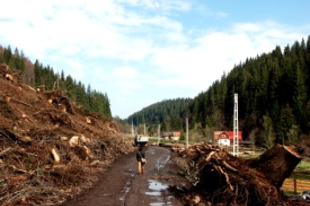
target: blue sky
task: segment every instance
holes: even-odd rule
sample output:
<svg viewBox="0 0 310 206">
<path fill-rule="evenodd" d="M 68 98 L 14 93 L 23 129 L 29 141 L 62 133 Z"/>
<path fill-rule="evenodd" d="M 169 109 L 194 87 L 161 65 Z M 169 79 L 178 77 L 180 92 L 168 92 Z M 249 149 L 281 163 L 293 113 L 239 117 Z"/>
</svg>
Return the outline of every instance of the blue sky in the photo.
<svg viewBox="0 0 310 206">
<path fill-rule="evenodd" d="M 270 52 L 278 45 L 283 48 L 310 35 L 310 1 L 306 0 L 289 1 L 285 0 L 262 1 L 228 0 L 66 0 L 0 0 L 1 9 L 0 16 L 0 44 L 5 47 L 11 45 L 12 50 L 16 47 L 24 52 L 27 57 L 34 62 L 37 58 L 45 66 L 49 65 L 57 72 L 64 71 L 65 75 L 69 75 L 86 86 L 90 84 L 92 89 L 106 93 L 110 99 L 112 115 L 124 118 L 154 103 L 169 99 L 181 97 L 189 97 L 193 98 L 201 92 L 206 91 L 213 82 L 220 79 L 224 72 L 228 73 L 234 65 L 244 61 L 248 57 L 255 57 L 260 54 Z"/>
</svg>

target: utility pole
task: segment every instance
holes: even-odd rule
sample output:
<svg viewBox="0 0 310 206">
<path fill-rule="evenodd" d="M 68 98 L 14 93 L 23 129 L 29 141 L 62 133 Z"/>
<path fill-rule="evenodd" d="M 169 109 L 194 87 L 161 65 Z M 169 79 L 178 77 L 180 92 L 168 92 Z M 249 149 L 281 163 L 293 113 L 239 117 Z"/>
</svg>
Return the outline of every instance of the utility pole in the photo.
<svg viewBox="0 0 310 206">
<path fill-rule="evenodd" d="M 146 134 L 146 124 L 144 122 L 144 132 L 143 132 L 145 136 Z"/>
<path fill-rule="evenodd" d="M 186 118 L 186 149 L 188 149 L 188 118 Z"/>
<path fill-rule="evenodd" d="M 134 136 L 134 132 L 133 121 L 132 122 L 132 129 L 131 127 L 132 132 L 132 136 Z"/>
<path fill-rule="evenodd" d="M 238 133 L 239 135 L 238 128 L 238 94 L 234 94 L 234 113 L 233 136 L 233 155 L 235 156 L 239 156 L 239 140 Z"/>
<path fill-rule="evenodd" d="M 158 147 L 160 143 L 160 123 L 158 126 Z"/>
<path fill-rule="evenodd" d="M 144 125 L 144 136 L 148 136 L 148 130 L 150 126 L 146 126 L 145 122 Z"/>
</svg>

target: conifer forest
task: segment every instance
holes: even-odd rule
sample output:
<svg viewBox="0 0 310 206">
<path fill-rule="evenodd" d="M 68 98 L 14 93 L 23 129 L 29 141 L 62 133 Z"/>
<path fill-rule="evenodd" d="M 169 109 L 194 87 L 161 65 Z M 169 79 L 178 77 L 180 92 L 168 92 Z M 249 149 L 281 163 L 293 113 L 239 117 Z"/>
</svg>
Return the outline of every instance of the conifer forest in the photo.
<svg viewBox="0 0 310 206">
<path fill-rule="evenodd" d="M 234 65 L 232 69 L 229 73 L 223 73 L 219 80 L 215 80 L 211 86 L 196 96 L 193 100 L 189 99 L 179 99 L 172 101 L 164 101 L 145 108 L 129 117 L 127 121 L 130 125 L 132 122 L 136 125 L 144 123 L 151 125 L 160 123 L 164 125 L 171 124 L 171 122 L 180 122 L 177 124 L 172 124 L 171 130 L 185 130 L 185 118 L 189 119 L 190 130 L 200 130 L 205 136 L 212 135 L 212 131 L 221 130 L 233 130 L 233 124 L 234 94 L 238 94 L 238 108 L 239 130 L 243 132 L 243 137 L 267 148 L 271 147 L 274 143 L 287 144 L 294 144 L 309 140 L 310 126 L 310 35 L 307 40 L 296 41 L 290 46 L 289 44 L 284 48 L 276 46 L 272 52 L 258 55 L 254 58 L 247 58 L 244 62 Z M 187 104 L 189 107 L 175 107 L 181 105 Z M 158 116 L 163 120 L 158 122 Z M 172 112 L 173 108 L 179 108 Z"/>
</svg>

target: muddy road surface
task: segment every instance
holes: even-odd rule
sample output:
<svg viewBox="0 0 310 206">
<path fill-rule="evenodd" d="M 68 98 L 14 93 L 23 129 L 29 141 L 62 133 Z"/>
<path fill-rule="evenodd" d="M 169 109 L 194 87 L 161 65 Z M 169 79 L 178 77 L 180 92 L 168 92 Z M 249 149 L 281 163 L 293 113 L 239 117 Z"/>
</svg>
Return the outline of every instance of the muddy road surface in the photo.
<svg viewBox="0 0 310 206">
<path fill-rule="evenodd" d="M 148 161 L 145 167 L 145 174 L 139 175 L 137 173 L 137 164 L 134 153 L 119 158 L 108 171 L 104 173 L 97 185 L 69 201 L 61 205 L 63 206 L 179 206 L 184 205 L 171 195 L 168 190 L 168 186 L 171 182 L 170 181 L 178 182 L 178 180 L 171 175 L 169 164 L 170 158 L 170 152 L 168 149 L 159 147 L 149 147 L 144 150 Z"/>
</svg>

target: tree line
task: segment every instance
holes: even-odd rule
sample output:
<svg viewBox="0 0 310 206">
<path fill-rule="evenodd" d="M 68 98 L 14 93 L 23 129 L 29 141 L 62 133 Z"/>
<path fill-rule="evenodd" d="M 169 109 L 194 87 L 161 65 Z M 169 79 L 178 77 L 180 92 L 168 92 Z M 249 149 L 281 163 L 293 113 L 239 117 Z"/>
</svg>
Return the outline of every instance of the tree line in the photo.
<svg viewBox="0 0 310 206">
<path fill-rule="evenodd" d="M 9 68 L 15 70 L 21 74 L 20 81 L 25 84 L 29 85 L 33 87 L 38 87 L 44 85 L 46 90 L 51 90 L 56 88 L 54 87 L 60 88 L 69 99 L 74 103 L 82 106 L 84 109 L 102 114 L 109 118 L 113 118 L 112 117 L 110 106 L 110 102 L 107 94 L 99 91 L 93 90 L 89 84 L 86 89 L 86 87 L 81 81 L 77 81 L 70 76 L 71 75 L 66 76 L 62 70 L 61 74 L 55 72 L 51 66 L 44 66 L 37 59 L 34 64 L 26 57 L 22 51 L 21 52 L 16 48 L 13 53 L 10 44 L 6 49 L 0 45 L 0 64 L 5 64 L 9 66 Z"/>
<path fill-rule="evenodd" d="M 161 131 L 178 131 L 183 130 L 183 126 L 184 121 L 183 120 L 189 107 L 193 100 L 194 99 L 188 98 L 175 98 L 177 99 L 165 100 L 151 105 L 147 107 L 142 109 L 142 110 L 131 115 L 125 120 L 128 124 L 132 124 L 135 126 L 138 133 L 144 133 L 144 127 L 148 128 L 146 132 L 150 135 L 156 134 L 158 130 L 158 126 L 160 123 Z"/>
</svg>

